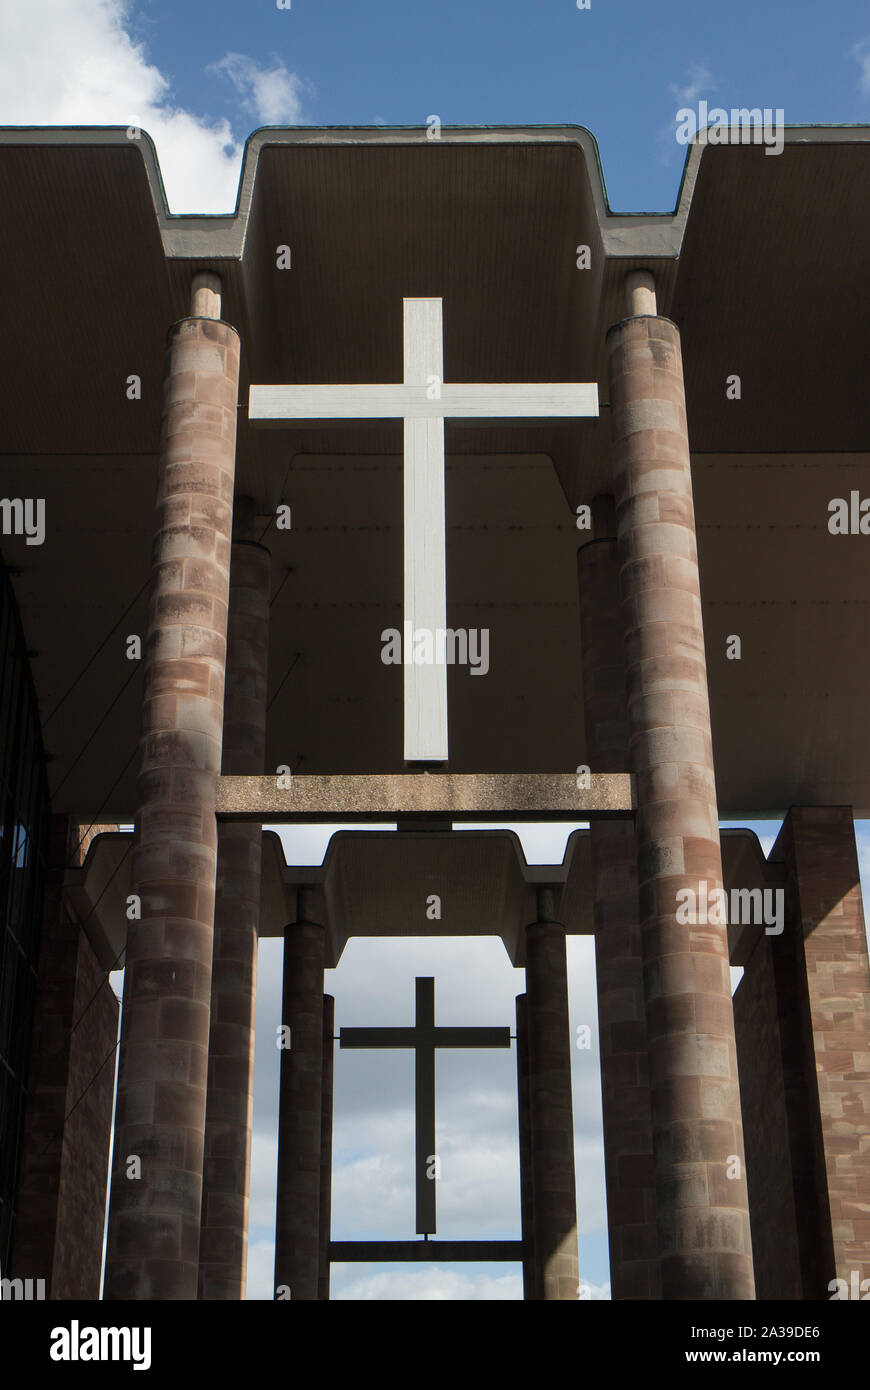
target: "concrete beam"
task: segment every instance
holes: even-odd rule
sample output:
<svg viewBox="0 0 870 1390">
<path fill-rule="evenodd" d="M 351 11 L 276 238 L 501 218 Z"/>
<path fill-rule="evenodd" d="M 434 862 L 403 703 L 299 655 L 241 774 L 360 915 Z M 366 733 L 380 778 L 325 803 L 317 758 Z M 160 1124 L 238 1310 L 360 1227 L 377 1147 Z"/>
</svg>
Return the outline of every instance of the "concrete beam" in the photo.
<svg viewBox="0 0 870 1390">
<path fill-rule="evenodd" d="M 289 789 L 278 789 L 276 776 L 223 776 L 218 779 L 215 810 L 219 819 L 254 820 L 263 823 L 290 823 L 305 820 L 389 820 L 405 814 L 448 815 L 457 820 L 494 816 L 518 820 L 541 819 L 578 819 L 631 814 L 636 806 L 633 774 L 591 774 L 589 789 L 579 790 L 575 774 L 435 774 L 425 773 L 384 775 L 293 775 Z"/>
<path fill-rule="evenodd" d="M 786 884 L 785 865 L 767 860 L 756 833 L 744 828 L 732 828 L 720 831 L 723 872 L 723 884 L 731 902 L 731 893 L 737 890 L 759 890 L 762 894 L 767 890 L 784 889 Z M 729 911 L 728 935 L 730 965 L 746 967 L 760 937 L 765 934 L 765 925 L 759 920 L 741 922 L 730 920 L 733 914 Z"/>
<path fill-rule="evenodd" d="M 522 1262 L 524 1247 L 522 1241 L 496 1240 L 460 1241 L 455 1240 L 376 1241 L 332 1241 L 329 1247 L 330 1261 L 334 1263 L 361 1262 L 418 1262 L 422 1263 L 445 1262 Z"/>
</svg>

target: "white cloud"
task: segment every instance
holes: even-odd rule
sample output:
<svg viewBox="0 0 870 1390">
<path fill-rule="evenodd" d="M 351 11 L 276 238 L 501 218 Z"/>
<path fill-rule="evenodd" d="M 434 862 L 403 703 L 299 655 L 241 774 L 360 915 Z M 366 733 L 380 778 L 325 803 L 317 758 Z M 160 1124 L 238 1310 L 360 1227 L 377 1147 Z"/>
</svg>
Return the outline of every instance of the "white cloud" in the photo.
<svg viewBox="0 0 870 1390">
<path fill-rule="evenodd" d="M 676 153 L 686 154 L 684 148 L 676 141 L 677 119 L 677 111 L 686 107 L 694 107 L 701 96 L 716 89 L 717 85 L 709 70 L 704 64 L 690 64 L 688 79 L 683 83 L 668 83 L 668 90 L 675 103 L 674 116 L 657 131 L 655 139 L 661 162 L 668 165 Z"/>
<path fill-rule="evenodd" d="M 478 1269 L 460 1270 L 453 1266 L 438 1265 L 376 1271 L 374 1266 L 356 1266 L 336 1264 L 333 1269 L 331 1295 L 334 1301 L 517 1301 L 522 1299 L 522 1274 L 517 1268 L 498 1274 Z M 582 1296 L 590 1301 L 607 1301 L 611 1297 L 609 1281 L 597 1284 L 581 1280 Z"/>
<path fill-rule="evenodd" d="M 592 1284 L 587 1281 L 581 1279 L 581 1291 L 585 1299 L 592 1301 L 609 1301 L 611 1298 L 611 1287 L 609 1282 L 605 1282 L 599 1285 Z"/>
<path fill-rule="evenodd" d="M 235 204 L 243 148 L 227 119 L 208 121 L 174 102 L 168 78 L 149 62 L 144 45 L 131 37 L 129 0 L 42 0 L 35 6 L 16 5 L 9 0 L 0 8 L 0 125 L 137 125 L 155 140 L 170 207 L 175 212 L 229 212 Z M 234 84 L 245 96 L 241 109 L 265 122 L 299 120 L 301 81 L 279 65 L 266 70 L 244 55 L 227 55 L 236 61 Z"/>
<path fill-rule="evenodd" d="M 298 124 L 301 118 L 301 95 L 306 86 L 296 74 L 290 73 L 281 62 L 266 71 L 248 56 L 230 51 L 208 70 L 226 74 L 242 98 L 242 109 L 256 118 L 257 124 L 273 125 Z"/>
<path fill-rule="evenodd" d="M 331 1297 L 337 1301 L 494 1301 L 517 1300 L 522 1299 L 522 1277 L 519 1271 L 497 1275 L 467 1272 L 438 1266 L 411 1267 L 401 1270 L 359 1274 L 356 1278 L 347 1279 L 348 1265 L 337 1265 L 333 1267 Z"/>
<path fill-rule="evenodd" d="M 683 85 L 675 83 L 669 84 L 669 90 L 672 95 L 681 106 L 695 103 L 704 92 L 717 89 L 709 69 L 705 66 L 691 63 L 689 71 L 689 81 Z"/>
<path fill-rule="evenodd" d="M 860 77 L 859 82 L 860 90 L 864 93 L 870 93 L 870 36 L 856 43 L 850 51 L 860 66 Z"/>
</svg>

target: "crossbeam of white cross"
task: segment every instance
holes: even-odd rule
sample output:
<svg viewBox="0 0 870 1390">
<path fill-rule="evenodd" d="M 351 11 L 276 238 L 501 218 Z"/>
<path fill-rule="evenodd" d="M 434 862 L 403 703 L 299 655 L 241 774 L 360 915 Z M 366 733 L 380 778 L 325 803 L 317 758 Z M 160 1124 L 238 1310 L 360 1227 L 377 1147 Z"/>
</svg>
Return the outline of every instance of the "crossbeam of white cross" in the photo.
<svg viewBox="0 0 870 1390">
<path fill-rule="evenodd" d="M 595 383 L 456 384 L 443 381 L 442 299 L 404 298 L 404 379 L 402 383 L 334 385 L 251 385 L 249 393 L 249 421 L 277 426 L 293 420 L 326 427 L 338 420 L 385 420 L 399 418 L 404 420 L 404 757 L 406 762 L 439 763 L 448 761 L 446 642 L 437 635 L 446 633 L 445 419 L 489 423 L 533 419 L 543 422 L 598 415 L 598 395 Z M 431 633 L 428 652 L 437 651 L 436 661 L 416 664 L 414 634 Z"/>
</svg>

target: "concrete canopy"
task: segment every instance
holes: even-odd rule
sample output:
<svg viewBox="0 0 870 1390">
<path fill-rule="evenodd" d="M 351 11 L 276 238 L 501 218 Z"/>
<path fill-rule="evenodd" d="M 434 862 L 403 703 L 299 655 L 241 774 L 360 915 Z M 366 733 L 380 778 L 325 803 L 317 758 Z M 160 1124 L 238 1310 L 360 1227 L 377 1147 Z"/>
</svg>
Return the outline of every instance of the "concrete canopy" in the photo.
<svg viewBox="0 0 870 1390">
<path fill-rule="evenodd" d="M 214 267 L 225 281 L 224 316 L 240 330 L 243 351 L 237 491 L 253 498 L 263 532 L 280 500 L 293 506 L 293 530 L 267 534 L 275 565 L 267 767 L 288 764 L 304 773 L 401 773 L 401 670 L 380 663 L 380 631 L 401 621 L 401 444 L 398 426 L 255 432 L 243 418 L 248 383 L 400 380 L 402 296 L 444 297 L 446 374 L 455 381 L 603 380 L 603 334 L 621 314 L 625 269 L 647 265 L 657 277 L 660 310 L 678 321 L 683 339 L 720 810 L 723 816 L 776 814 L 791 804 L 845 803 L 870 813 L 870 741 L 864 711 L 868 678 L 865 537 L 828 535 L 827 500 L 870 491 L 865 311 L 854 292 L 865 280 L 870 149 L 864 128 L 793 128 L 775 159 L 760 146 L 691 146 L 675 213 L 616 217 L 608 209 L 593 138 L 580 128 L 448 130 L 434 143 L 420 130 L 263 130 L 248 141 L 237 212 L 224 218 L 168 215 L 152 146 L 119 130 L 0 130 L 0 260 L 7 325 L 0 356 L 5 389 L 0 466 L 2 496 L 46 498 L 47 536 L 41 548 L 4 536 L 41 702 L 54 810 L 104 819 L 133 817 L 141 672 L 125 655 L 126 635 L 144 632 L 165 329 L 187 311 L 191 274 Z M 598 425 L 448 430 L 448 620 L 455 626 L 490 627 L 492 657 L 486 680 L 450 672 L 451 772 L 568 772 L 585 760 L 575 558 L 574 509 L 608 485 L 607 409 Z M 725 377 L 741 375 L 742 399 L 726 401 Z M 725 659 L 728 635 L 742 637 L 742 661 Z M 291 246 L 293 270 L 276 269 L 277 246 Z M 592 248 L 592 270 L 576 269 L 578 244 Z M 142 400 L 126 399 L 129 375 L 141 376 Z"/>
<path fill-rule="evenodd" d="M 561 863 L 527 863 L 520 839 L 514 832 L 495 829 L 482 831 L 390 833 L 340 830 L 332 835 L 321 865 L 303 866 L 287 862 L 279 834 L 264 830 L 258 936 L 280 938 L 299 913 L 298 890 L 312 888 L 311 916 L 327 930 L 327 965 L 336 966 L 350 937 L 500 936 L 513 965 L 525 966 L 525 926 L 536 919 L 536 886 L 553 888 L 555 914 L 570 936 L 595 934 L 590 837 L 588 829 L 574 830 L 568 837 Z M 65 887 L 104 970 L 123 966 L 126 948 L 126 898 L 130 890 L 130 834 L 97 834 L 81 866 L 66 870 Z M 722 832 L 723 880 L 726 890 L 780 888 L 785 884 L 781 865 L 767 860 L 753 831 L 729 829 Z M 759 921 L 728 923 L 730 964 L 744 965 L 764 928 Z M 430 893 L 439 896 L 440 917 L 426 915 Z"/>
</svg>

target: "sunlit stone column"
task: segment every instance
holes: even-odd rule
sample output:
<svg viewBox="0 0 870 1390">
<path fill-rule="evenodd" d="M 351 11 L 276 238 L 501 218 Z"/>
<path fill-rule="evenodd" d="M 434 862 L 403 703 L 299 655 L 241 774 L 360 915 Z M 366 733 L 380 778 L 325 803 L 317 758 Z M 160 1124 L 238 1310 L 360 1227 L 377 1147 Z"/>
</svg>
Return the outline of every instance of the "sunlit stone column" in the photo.
<svg viewBox="0 0 870 1390">
<path fill-rule="evenodd" d="M 679 921 L 677 893 L 721 889 L 722 876 L 689 452 L 679 334 L 675 324 L 655 314 L 654 283 L 645 271 L 628 276 L 628 317 L 608 331 L 613 480 L 617 517 L 630 731 L 630 755 L 637 781 L 638 871 L 663 1299 L 748 1299 L 754 1292 L 726 927 L 719 923 Z"/>
<path fill-rule="evenodd" d="M 239 1300 L 245 1297 L 252 1119 L 256 973 L 260 900 L 262 826 L 240 820 L 219 825 L 218 854 L 199 1279 L 200 1300 Z M 254 541 L 237 539 L 232 546 L 226 692 L 224 715 L 223 770 L 226 776 L 264 773 L 269 631 L 270 553 Z"/>
<path fill-rule="evenodd" d="M 108 1299 L 196 1299 L 197 1290 L 217 839 L 214 805 L 216 779 L 220 771 L 240 343 L 235 329 L 220 320 L 220 283 L 215 275 L 202 275 L 194 280 L 192 314 L 170 329 L 154 534 L 152 583 L 144 658 L 144 690 L 136 840 L 132 869 L 133 890 L 141 902 L 141 917 L 129 923 L 120 1057 L 105 1294 Z"/>
<path fill-rule="evenodd" d="M 529 1057 L 529 1100 L 533 1180 L 535 1284 L 535 1297 L 550 1300 L 578 1299 L 578 1259 L 571 1078 L 571 1045 L 567 983 L 566 933 L 563 925 L 553 920 L 553 890 L 538 888 L 538 920 L 526 928 L 526 987 Z"/>
</svg>

